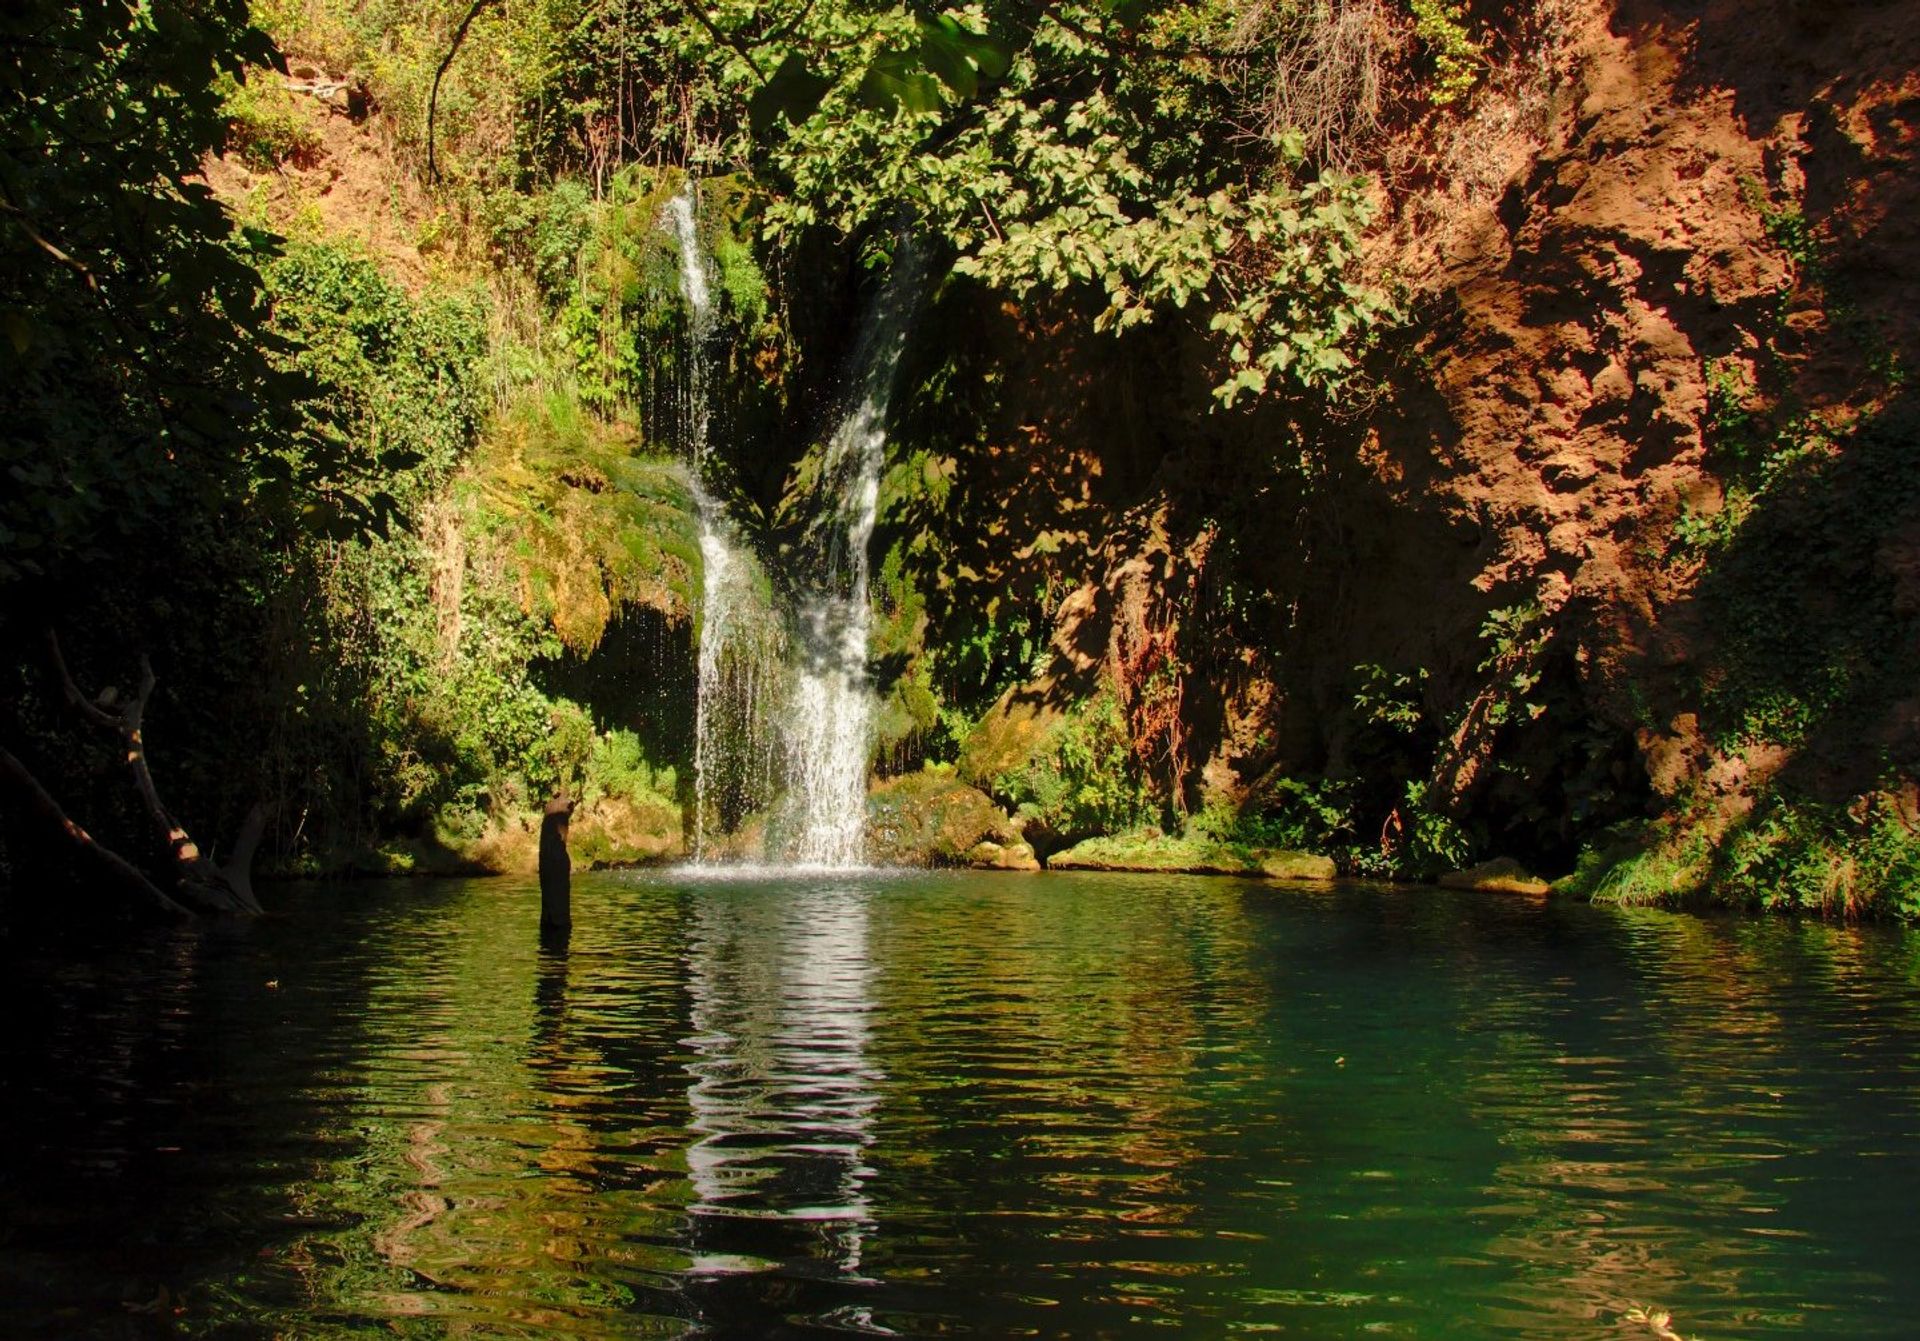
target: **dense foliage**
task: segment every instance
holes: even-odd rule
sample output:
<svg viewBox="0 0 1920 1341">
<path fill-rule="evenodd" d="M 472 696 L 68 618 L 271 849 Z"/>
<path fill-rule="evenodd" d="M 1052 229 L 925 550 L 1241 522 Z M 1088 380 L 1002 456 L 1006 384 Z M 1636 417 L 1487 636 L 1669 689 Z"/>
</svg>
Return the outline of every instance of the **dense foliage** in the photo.
<svg viewBox="0 0 1920 1341">
<path fill-rule="evenodd" d="M 267 604 L 287 548 L 300 536 L 371 534 L 397 514 L 387 481 L 409 458 L 346 435 L 320 385 L 284 361 L 257 266 L 275 253 L 271 238 L 239 231 L 198 173 L 202 158 L 226 139 L 222 91 L 276 57 L 240 2 L 157 2 L 12 6 L 0 21 L 0 352 L 0 631 L 19 659 L 8 669 L 11 712 L 0 733 L 89 826 L 118 838 L 135 812 L 131 787 L 106 785 L 96 741 L 73 738 L 77 715 L 61 720 L 41 632 L 64 636 L 77 680 L 109 704 L 132 691 L 140 657 L 149 655 L 161 687 L 147 734 L 180 744 L 158 780 L 189 815 L 235 825 L 253 769 L 233 769 L 234 707 L 252 700 Z M 138 854 L 160 836 L 134 825 Z"/>
<path fill-rule="evenodd" d="M 1374 207 L 1366 182 L 1307 160 L 1300 135 L 1221 136 L 1221 124 L 1257 118 L 1259 51 L 1239 39 L 1247 14 L 1218 0 L 1148 12 L 1124 6 L 1008 4 L 940 13 L 843 3 L 807 6 L 789 21 L 741 4 L 710 18 L 675 5 L 546 0 L 521 10 L 482 13 L 466 37 L 459 62 L 488 73 L 443 81 L 436 157 L 498 239 L 522 232 L 527 190 L 570 170 L 595 199 L 620 200 L 623 165 L 675 162 L 704 173 L 747 172 L 763 197 L 765 235 L 785 254 L 818 229 L 885 249 L 901 227 L 944 240 L 960 272 L 1013 295 L 1078 288 L 1103 296 L 1097 322 L 1121 330 L 1163 313 L 1192 310 L 1220 331 L 1220 394 L 1228 400 L 1275 385 L 1339 389 L 1389 303 L 1358 280 L 1353 261 Z M 291 11 L 280 27 L 297 44 L 366 71 L 400 127 L 421 132 L 432 57 L 456 10 L 401 19 L 371 6 Z"/>
<path fill-rule="evenodd" d="M 257 269 L 266 239 L 241 236 L 197 173 L 202 157 L 223 142 L 227 129 L 217 84 L 273 57 L 272 47 L 240 3 L 160 3 L 12 7 L 0 22 L 0 110 L 6 133 L 0 161 L 0 302 L 3 313 L 0 462 L 10 486 L 0 501 L 0 581 L 40 588 L 38 598 L 91 575 L 90 567 L 134 544 L 211 545 L 234 523 L 271 532 L 298 516 L 344 530 L 371 527 L 390 513 L 378 479 L 392 465 L 333 433 L 311 385 L 273 363 Z"/>
<path fill-rule="evenodd" d="M 579 589 L 578 566 L 553 561 L 583 534 L 608 557 L 583 578 L 602 627 L 622 600 L 648 600 L 687 619 L 687 539 L 677 580 L 658 548 L 687 506 L 671 473 L 621 483 L 615 498 L 641 500 L 639 528 L 572 505 L 546 523 L 494 523 L 500 542 L 487 545 L 483 480 L 449 498 L 496 414 L 494 387 L 528 387 L 543 356 L 498 339 L 495 295 L 469 281 L 409 295 L 352 246 L 312 239 L 287 245 L 256 224 L 240 229 L 198 175 L 204 156 L 225 146 L 262 167 L 315 137 L 271 82 L 276 53 L 239 4 L 156 4 L 11 11 L 5 21 L 7 158 L 1 163 L 6 431 L 0 438 L 0 626 L 21 656 L 7 672 L 14 709 L 0 735 L 86 827 L 138 857 L 151 841 L 131 794 L 68 713 L 39 648 L 42 628 L 59 632 L 81 684 L 129 688 L 136 659 L 150 657 L 160 686 L 148 723 L 161 791 L 189 829 L 220 845 L 255 802 L 269 808 L 268 865 L 299 868 L 402 864 L 435 847 L 382 854 L 385 844 L 484 825 L 488 790 L 518 797 L 612 785 L 671 811 L 673 770 L 655 770 L 635 736 L 533 682 L 538 664 L 564 660 L 566 623 L 553 600 L 553 569 Z M 592 456 L 545 419 L 512 435 L 493 459 L 551 440 L 578 472 Z M 8 825 L 4 851 L 17 873 L 52 857 L 41 833 Z M 482 538 L 449 558 L 432 525 L 452 509 Z M 579 410 L 567 392 L 558 412 L 573 423 Z"/>
</svg>

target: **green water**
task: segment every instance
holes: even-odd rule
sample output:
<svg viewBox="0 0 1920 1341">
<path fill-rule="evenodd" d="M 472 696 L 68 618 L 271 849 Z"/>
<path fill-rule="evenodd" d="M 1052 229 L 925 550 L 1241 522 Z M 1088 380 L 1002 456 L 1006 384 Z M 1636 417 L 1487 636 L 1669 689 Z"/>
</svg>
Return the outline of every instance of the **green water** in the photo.
<svg viewBox="0 0 1920 1341">
<path fill-rule="evenodd" d="M 0 1181 L 0 1336 L 801 1336 L 861 1333 L 946 1336 L 1653 1337 L 1629 1309 L 1663 1307 L 1686 1338 L 1907 1336 L 1920 1315 L 1914 1199 L 1920 1180 L 1920 941 L 1904 932 L 1612 911 L 1433 891 L 1317 890 L 1168 877 L 928 875 L 725 882 L 623 872 L 576 880 L 576 930 L 563 950 L 536 943 L 537 892 L 512 880 L 281 891 L 269 920 L 95 946 L 6 945 Z"/>
</svg>

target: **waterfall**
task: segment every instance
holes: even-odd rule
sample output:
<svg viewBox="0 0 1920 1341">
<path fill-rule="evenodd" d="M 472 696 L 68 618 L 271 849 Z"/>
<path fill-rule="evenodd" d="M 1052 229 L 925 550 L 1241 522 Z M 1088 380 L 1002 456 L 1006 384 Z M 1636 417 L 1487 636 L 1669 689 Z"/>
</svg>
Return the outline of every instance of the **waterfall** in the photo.
<svg viewBox="0 0 1920 1341">
<path fill-rule="evenodd" d="M 712 409 L 708 383 L 710 345 L 715 325 L 711 286 L 695 228 L 693 183 L 690 179 L 666 207 L 664 222 L 674 238 L 680 257 L 680 290 L 686 314 L 686 348 L 676 415 L 698 518 L 703 570 L 697 668 L 692 853 L 696 863 L 712 859 L 714 841 L 732 820 L 762 807 L 772 789 L 775 755 L 767 716 L 780 684 L 780 639 L 751 554 L 709 486 Z"/>
<path fill-rule="evenodd" d="M 667 205 L 662 221 L 678 246 L 687 346 L 677 411 L 698 515 L 703 564 L 695 730 L 693 859 L 704 864 L 718 856 L 717 842 L 738 820 L 766 809 L 783 762 L 786 797 L 779 819 L 786 859 L 804 866 L 847 868 L 865 864 L 866 784 L 872 744 L 874 699 L 867 672 L 870 607 L 868 548 L 875 528 L 890 393 L 919 286 L 920 264 L 906 247 L 897 258 L 856 344 L 843 411 L 818 453 L 803 551 L 818 561 L 806 580 L 797 580 L 790 636 L 779 627 L 761 570 L 715 492 L 708 362 L 715 323 L 711 281 L 696 229 L 692 180 Z"/>
<path fill-rule="evenodd" d="M 795 624 L 799 654 L 786 743 L 790 798 L 797 832 L 792 857 L 797 864 L 836 867 L 864 865 L 867 779 L 872 745 L 873 695 L 866 669 L 871 618 L 868 550 L 875 524 L 884 457 L 886 413 L 919 286 L 919 264 L 909 249 L 903 247 L 866 323 L 855 355 L 847 408 L 825 447 L 819 479 L 821 508 L 807 537 L 826 558 L 816 586 L 801 596 Z"/>
</svg>

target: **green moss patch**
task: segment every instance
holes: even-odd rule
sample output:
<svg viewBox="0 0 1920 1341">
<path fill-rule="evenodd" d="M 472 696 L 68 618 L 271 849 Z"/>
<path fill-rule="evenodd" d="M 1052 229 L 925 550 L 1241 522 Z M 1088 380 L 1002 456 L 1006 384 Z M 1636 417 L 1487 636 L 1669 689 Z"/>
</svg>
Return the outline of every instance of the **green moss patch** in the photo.
<svg viewBox="0 0 1920 1341">
<path fill-rule="evenodd" d="M 1171 837 L 1152 831 L 1090 838 L 1048 859 L 1048 869 L 1260 876 L 1273 879 L 1325 881 L 1336 878 L 1335 863 L 1327 857 L 1283 849 L 1247 846 L 1191 837 Z"/>
<path fill-rule="evenodd" d="M 1136 764 L 1124 717 L 1111 693 L 1104 690 L 1066 708 L 1054 706 L 1048 680 L 1005 695 L 974 731 L 962 753 L 959 774 L 1008 806 L 1027 839 L 1045 851 L 1104 833 L 1138 828 L 1154 819 L 1157 810 Z"/>
<path fill-rule="evenodd" d="M 1530 872 L 1517 861 L 1500 858 L 1440 876 L 1438 882 L 1442 887 L 1501 893 L 1510 893 L 1539 896 L 1548 894 L 1552 888 L 1549 883 Z"/>
</svg>

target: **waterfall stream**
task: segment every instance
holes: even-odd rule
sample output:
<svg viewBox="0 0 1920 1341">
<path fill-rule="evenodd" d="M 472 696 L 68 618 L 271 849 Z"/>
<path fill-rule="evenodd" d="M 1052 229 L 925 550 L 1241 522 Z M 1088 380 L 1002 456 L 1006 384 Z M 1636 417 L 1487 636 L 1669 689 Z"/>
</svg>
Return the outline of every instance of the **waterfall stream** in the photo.
<svg viewBox="0 0 1920 1341">
<path fill-rule="evenodd" d="M 816 587 L 802 597 L 795 622 L 799 655 L 787 747 L 788 776 L 797 829 L 793 858 L 798 864 L 841 867 L 865 863 L 866 788 L 872 745 L 874 695 L 868 678 L 867 659 L 871 618 L 868 550 L 875 524 L 884 457 L 886 417 L 895 373 L 906 341 L 920 274 L 916 257 L 902 249 L 867 319 L 855 353 L 847 406 L 824 451 L 819 485 L 823 506 L 811 532 L 827 559 Z"/>
<path fill-rule="evenodd" d="M 866 668 L 871 618 L 868 550 L 876 520 L 890 391 L 909 327 L 921 267 L 908 249 L 897 258 L 856 343 L 843 411 L 820 452 L 805 550 L 820 561 L 804 580 L 796 580 L 790 634 L 779 626 L 754 555 L 713 490 L 708 362 L 715 321 L 710 275 L 696 229 L 694 185 L 691 181 L 669 202 L 663 221 L 678 246 L 688 346 L 679 417 L 698 515 L 704 569 L 695 733 L 693 860 L 705 864 L 718 856 L 718 841 L 735 821 L 765 809 L 781 779 L 787 791 L 774 828 L 787 836 L 778 855 L 800 867 L 849 868 L 865 864 L 866 787 L 872 744 L 874 696 Z"/>
<path fill-rule="evenodd" d="M 703 570 L 697 668 L 692 853 L 696 863 L 711 860 L 714 841 L 730 822 L 763 807 L 773 790 L 776 755 L 768 711 L 781 689 L 782 641 L 752 555 L 709 485 L 712 414 L 708 369 L 715 317 L 708 271 L 695 226 L 692 180 L 667 205 L 665 220 L 680 253 L 680 290 L 686 311 L 686 351 L 677 416 L 698 518 Z"/>
</svg>

